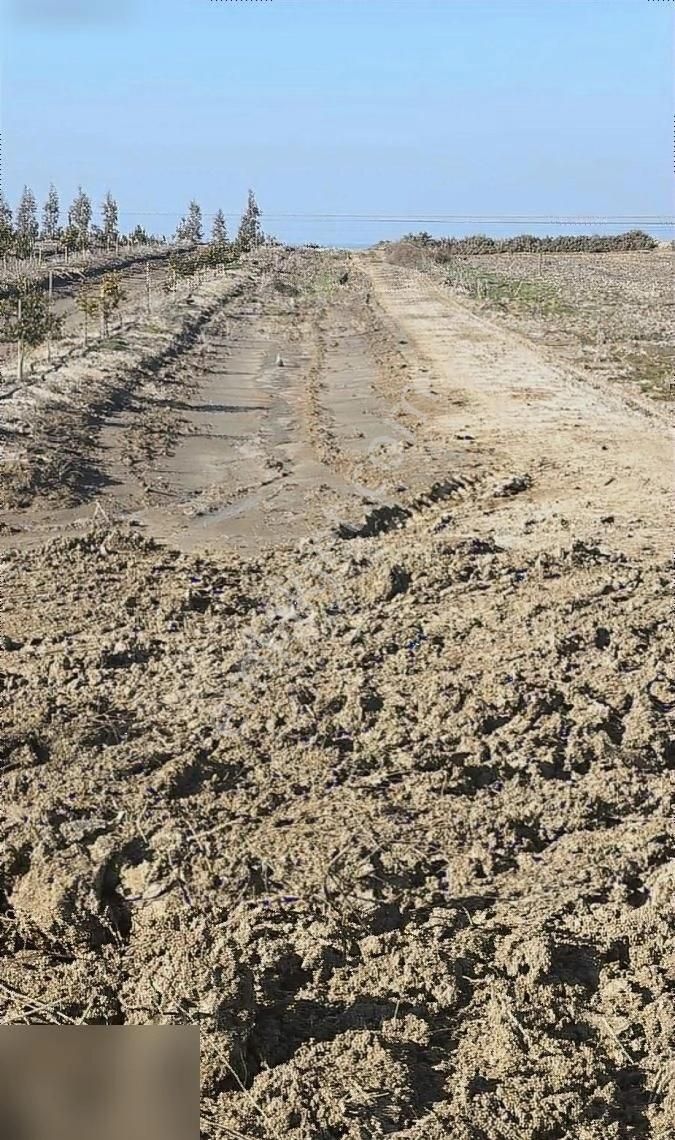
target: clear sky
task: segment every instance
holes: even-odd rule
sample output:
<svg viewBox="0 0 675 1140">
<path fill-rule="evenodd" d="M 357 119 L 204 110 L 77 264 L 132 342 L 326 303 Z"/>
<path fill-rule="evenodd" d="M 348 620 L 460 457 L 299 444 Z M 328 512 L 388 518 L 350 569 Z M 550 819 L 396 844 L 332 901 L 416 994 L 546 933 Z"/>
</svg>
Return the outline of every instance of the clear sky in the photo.
<svg viewBox="0 0 675 1140">
<path fill-rule="evenodd" d="M 263 227 L 285 239 L 359 244 L 410 230 L 502 233 L 504 226 L 284 220 L 282 214 L 436 215 L 441 214 L 663 215 L 673 213 L 673 0 L 193 0 L 0 0 L 2 4 L 2 186 L 13 205 L 24 183 L 30 184 L 41 202 L 52 179 L 67 205 L 80 182 L 98 203 L 109 186 L 119 201 L 123 229 L 140 222 L 155 232 L 171 233 L 192 195 L 206 211 L 239 212 L 251 185 L 263 209 Z M 557 232 L 522 223 L 510 231 Z"/>
</svg>

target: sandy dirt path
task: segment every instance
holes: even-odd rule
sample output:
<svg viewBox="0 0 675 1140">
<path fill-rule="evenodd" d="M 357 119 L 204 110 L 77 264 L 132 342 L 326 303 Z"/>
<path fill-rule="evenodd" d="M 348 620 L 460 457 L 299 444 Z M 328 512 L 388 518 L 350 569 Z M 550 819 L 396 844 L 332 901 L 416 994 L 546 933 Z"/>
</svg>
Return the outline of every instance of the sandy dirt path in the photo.
<svg viewBox="0 0 675 1140">
<path fill-rule="evenodd" d="M 525 542 L 529 545 L 545 539 L 562 521 L 579 533 L 596 530 L 602 519 L 612 515 L 611 534 L 624 548 L 666 554 L 672 544 L 673 440 L 666 415 L 655 408 L 641 412 L 629 406 L 621 393 L 577 377 L 572 370 L 545 357 L 541 350 L 449 296 L 420 273 L 384 264 L 370 256 L 363 261 L 378 301 L 410 338 L 409 353 L 413 369 L 420 353 L 433 363 L 433 373 L 419 374 L 411 383 L 410 398 L 437 396 L 428 429 L 454 439 L 470 436 L 471 449 L 482 456 L 484 474 L 512 472 L 532 482 L 532 487 L 515 508 L 500 511 L 504 524 L 523 530 L 523 511 L 532 519 Z M 442 406 L 448 394 L 456 398 L 456 407 Z"/>
<path fill-rule="evenodd" d="M 433 400 L 411 402 L 406 395 L 407 364 L 402 360 L 398 330 L 376 306 L 364 307 L 361 283 L 335 292 L 334 296 L 279 297 L 261 280 L 240 297 L 226 298 L 182 352 L 134 384 L 133 394 L 99 417 L 86 483 L 77 488 L 80 502 L 72 508 L 33 503 L 29 510 L 6 511 L 4 545 L 28 545 L 50 535 L 81 532 L 96 513 L 142 527 L 148 535 L 185 550 L 226 548 L 251 551 L 293 541 L 348 521 L 357 526 L 371 510 L 396 507 L 443 481 L 448 468 L 469 470 L 476 467 L 464 444 L 450 441 L 444 428 L 433 427 L 438 410 Z M 347 262 L 341 258 L 332 269 L 334 278 Z M 87 360 L 98 358 L 95 343 Z"/>
</svg>

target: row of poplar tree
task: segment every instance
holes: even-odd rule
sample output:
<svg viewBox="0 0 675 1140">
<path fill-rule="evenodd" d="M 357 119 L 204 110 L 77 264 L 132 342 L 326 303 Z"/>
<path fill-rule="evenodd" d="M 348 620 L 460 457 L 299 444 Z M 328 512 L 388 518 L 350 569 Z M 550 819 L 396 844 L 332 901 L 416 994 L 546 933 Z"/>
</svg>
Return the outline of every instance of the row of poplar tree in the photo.
<svg viewBox="0 0 675 1140">
<path fill-rule="evenodd" d="M 119 232 L 119 211 L 117 203 L 109 190 L 101 204 L 100 226 L 93 222 L 93 208 L 91 199 L 80 186 L 67 212 L 67 225 L 61 226 L 61 207 L 57 191 L 52 183 L 43 206 L 41 224 L 38 218 L 38 208 L 35 196 L 29 187 L 25 186 L 14 214 L 4 195 L 0 191 L 0 256 L 12 253 L 21 258 L 31 256 L 39 240 L 57 242 L 65 249 L 76 251 L 99 247 L 108 248 L 124 240 L 145 243 L 160 239 L 151 237 L 139 224 L 126 238 Z M 247 251 L 266 241 L 260 222 L 261 213 L 253 192 L 249 190 L 247 204 L 240 221 L 235 243 L 240 250 Z M 179 222 L 174 238 L 199 243 L 204 242 L 204 222 L 200 205 L 192 199 L 185 216 Z M 215 245 L 226 244 L 229 240 L 224 212 L 219 209 L 213 219 L 210 238 Z"/>
</svg>

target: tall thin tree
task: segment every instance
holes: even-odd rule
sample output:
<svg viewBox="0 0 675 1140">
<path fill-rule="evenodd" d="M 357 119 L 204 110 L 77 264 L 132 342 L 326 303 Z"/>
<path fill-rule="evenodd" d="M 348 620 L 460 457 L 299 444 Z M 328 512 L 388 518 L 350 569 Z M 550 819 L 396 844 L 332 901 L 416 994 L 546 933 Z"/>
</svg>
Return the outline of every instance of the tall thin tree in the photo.
<svg viewBox="0 0 675 1140">
<path fill-rule="evenodd" d="M 200 205 L 193 199 L 189 204 L 187 219 L 188 233 L 192 241 L 199 242 L 203 241 L 203 230 L 202 211 Z"/>
<path fill-rule="evenodd" d="M 219 209 L 214 218 L 212 226 L 211 241 L 217 245 L 224 245 L 227 241 L 227 230 L 225 218 L 223 211 Z"/>
<path fill-rule="evenodd" d="M 60 215 L 60 204 L 57 191 L 52 183 L 43 207 L 42 222 L 42 229 L 41 234 L 44 239 L 51 240 L 57 239 L 59 235 Z"/>
<path fill-rule="evenodd" d="M 262 244 L 264 238 L 260 222 L 261 212 L 255 198 L 254 192 L 249 190 L 246 208 L 240 222 L 237 238 L 237 244 L 242 251 L 247 252 Z"/>
<path fill-rule="evenodd" d="M 92 205 L 89 197 L 80 186 L 77 194 L 70 207 L 68 214 L 68 225 L 77 231 L 80 248 L 84 248 L 88 245 L 92 215 Z"/>
<path fill-rule="evenodd" d="M 5 256 L 12 246 L 14 235 L 13 216 L 11 207 L 1 190 L 0 193 L 0 255 Z"/>
<path fill-rule="evenodd" d="M 16 211 L 15 225 L 17 238 L 23 242 L 31 245 L 38 239 L 39 231 L 36 200 L 32 190 L 25 185 Z"/>
<path fill-rule="evenodd" d="M 110 191 L 107 191 L 106 195 L 102 204 L 102 219 L 103 223 L 102 227 L 103 239 L 106 244 L 114 244 L 119 235 L 118 227 L 119 221 L 119 215 L 118 206 Z"/>
</svg>

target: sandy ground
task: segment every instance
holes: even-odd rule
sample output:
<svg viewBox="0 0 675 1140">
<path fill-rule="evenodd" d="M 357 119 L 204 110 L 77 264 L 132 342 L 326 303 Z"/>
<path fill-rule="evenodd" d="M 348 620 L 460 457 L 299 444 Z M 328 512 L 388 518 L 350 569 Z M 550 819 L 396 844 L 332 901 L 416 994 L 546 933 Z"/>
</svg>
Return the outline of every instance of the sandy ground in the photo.
<svg viewBox="0 0 675 1140">
<path fill-rule="evenodd" d="M 59 364 L 70 355 L 74 346 L 81 343 L 84 335 L 83 316 L 75 300 L 85 284 L 95 294 L 103 272 L 113 272 L 124 277 L 124 299 L 112 322 L 117 328 L 137 319 L 146 309 L 147 287 L 146 271 L 150 273 L 150 303 L 156 307 L 160 292 L 169 272 L 167 265 L 171 250 L 146 249 L 136 254 L 102 256 L 70 267 L 59 264 L 53 267 L 52 313 L 64 319 L 59 337 L 53 341 L 48 352 L 46 344 L 26 351 L 25 372 L 32 381 L 41 376 L 48 368 L 49 361 Z M 12 343 L 0 342 L 0 401 L 5 392 L 15 387 L 16 365 L 16 350 Z M 39 267 L 25 274 L 40 282 L 44 292 L 48 293 L 48 269 Z M 0 290 L 16 287 L 13 273 L 4 278 L 0 271 Z M 90 317 L 88 334 L 91 340 L 96 339 L 98 320 Z"/>
<path fill-rule="evenodd" d="M 370 255 L 291 255 L 206 285 L 159 320 L 154 355 L 131 337 L 124 351 L 146 361 L 117 375 L 111 357 L 91 388 L 110 400 L 94 420 L 79 397 L 40 441 L 41 455 L 63 446 L 65 426 L 87 428 L 88 455 L 66 487 L 27 482 L 29 505 L 5 510 L 0 561 L 0 774 L 3 796 L 0 872 L 0 998 L 3 1020 L 78 1023 L 198 1022 L 203 1042 L 203 1135 L 300 1140 L 558 1140 L 672 1136 L 675 1132 L 673 1077 L 675 960 L 674 667 L 672 629 L 672 449 L 666 410 L 634 404 L 441 290 L 425 276 Z M 4 413 L 14 429 L 32 414 L 27 398 Z"/>
</svg>

